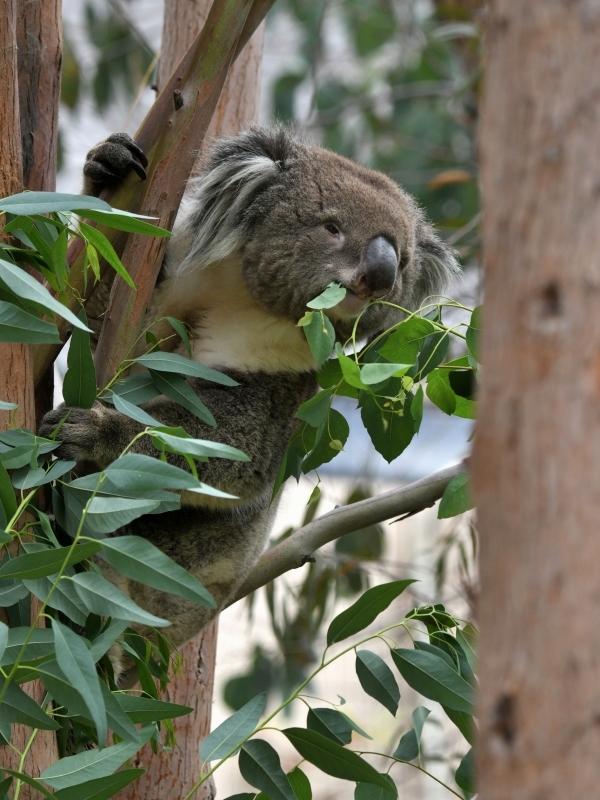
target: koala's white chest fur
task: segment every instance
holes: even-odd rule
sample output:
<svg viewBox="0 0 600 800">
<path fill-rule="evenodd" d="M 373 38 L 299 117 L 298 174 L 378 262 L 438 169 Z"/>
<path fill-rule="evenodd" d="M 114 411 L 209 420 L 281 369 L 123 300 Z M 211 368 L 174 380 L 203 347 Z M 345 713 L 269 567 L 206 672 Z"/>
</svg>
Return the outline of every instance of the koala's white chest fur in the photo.
<svg viewBox="0 0 600 800">
<path fill-rule="evenodd" d="M 157 290 L 153 299 L 152 318 L 157 319 L 167 316 L 173 316 L 190 324 L 194 328 L 193 358 L 209 367 L 270 372 L 307 372 L 317 367 L 302 330 L 291 321 L 271 314 L 256 304 L 249 293 L 244 280 L 241 263 L 235 254 L 222 261 L 197 269 L 191 268 L 182 273 L 168 275 Z"/>
</svg>

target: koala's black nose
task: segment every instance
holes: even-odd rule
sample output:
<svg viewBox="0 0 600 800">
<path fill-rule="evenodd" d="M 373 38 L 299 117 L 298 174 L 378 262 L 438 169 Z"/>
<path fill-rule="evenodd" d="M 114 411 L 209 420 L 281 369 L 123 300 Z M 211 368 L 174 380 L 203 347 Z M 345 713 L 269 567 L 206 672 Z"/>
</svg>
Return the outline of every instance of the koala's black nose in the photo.
<svg viewBox="0 0 600 800">
<path fill-rule="evenodd" d="M 390 292 L 394 285 L 396 279 L 398 267 L 398 258 L 396 252 L 390 242 L 382 236 L 377 236 L 369 242 L 363 254 L 355 280 L 350 284 L 350 288 L 359 296 L 382 297 Z"/>
</svg>

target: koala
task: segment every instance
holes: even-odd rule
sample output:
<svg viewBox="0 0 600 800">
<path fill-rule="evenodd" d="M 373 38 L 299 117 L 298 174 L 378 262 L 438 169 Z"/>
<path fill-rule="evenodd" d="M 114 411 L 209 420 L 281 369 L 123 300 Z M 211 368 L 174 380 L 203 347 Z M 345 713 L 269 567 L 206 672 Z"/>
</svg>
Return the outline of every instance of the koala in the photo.
<svg viewBox="0 0 600 800">
<path fill-rule="evenodd" d="M 302 330 L 296 324 L 306 311 L 307 303 L 334 281 L 348 289 L 345 298 L 327 313 L 341 342 L 349 336 L 357 316 L 365 309 L 357 329 L 359 339 L 367 340 L 401 319 L 400 311 L 384 304 L 368 305 L 380 297 L 405 308 L 417 308 L 425 297 L 439 294 L 458 269 L 453 251 L 441 241 L 414 200 L 386 176 L 308 142 L 282 126 L 254 127 L 236 136 L 215 141 L 207 156 L 201 176 L 191 181 L 168 248 L 146 321 L 161 339 L 163 316 L 175 316 L 194 329 L 193 359 L 228 374 L 238 385 L 224 386 L 200 380 L 190 383 L 217 420 L 215 429 L 166 397 L 156 398 L 141 407 L 166 425 L 182 427 L 193 437 L 221 442 L 244 450 L 250 462 L 215 459 L 197 465 L 199 479 L 238 498 L 233 501 L 183 493 L 181 510 L 141 517 L 115 533 L 145 537 L 196 576 L 216 598 L 216 612 L 141 585 L 102 565 L 108 578 L 143 608 L 172 622 L 166 634 L 178 646 L 199 632 L 227 603 L 250 572 L 267 543 L 278 502 L 271 498 L 278 468 L 297 423 L 296 411 L 317 390 L 315 362 Z M 117 457 L 143 426 L 100 402 L 90 409 L 72 408 L 59 433 L 61 458 L 92 462 L 102 469 Z M 86 194 L 96 194 L 132 169 L 144 178 L 145 156 L 127 134 L 116 134 L 91 150 L 84 168 Z M 48 435 L 66 414 L 64 406 L 46 415 L 39 434 Z M 122 687 L 131 684 L 131 664 L 114 657 L 115 672 Z M 158 455 L 147 436 L 134 445 L 133 452 Z M 172 455 L 172 462 L 186 469 L 185 459 Z M 181 342 L 172 348 L 185 355 Z"/>
</svg>

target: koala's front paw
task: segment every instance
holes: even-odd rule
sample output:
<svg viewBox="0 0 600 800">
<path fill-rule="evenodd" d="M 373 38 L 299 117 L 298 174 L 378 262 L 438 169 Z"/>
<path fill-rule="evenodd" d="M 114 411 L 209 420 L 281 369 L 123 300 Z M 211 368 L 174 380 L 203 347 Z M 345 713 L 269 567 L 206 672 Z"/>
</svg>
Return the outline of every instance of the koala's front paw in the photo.
<svg viewBox="0 0 600 800">
<path fill-rule="evenodd" d="M 117 133 L 110 136 L 104 141 L 92 148 L 87 155 L 84 167 L 84 193 L 97 196 L 109 184 L 116 184 L 123 180 L 132 168 L 142 180 L 146 179 L 145 167 L 149 164 L 143 151 L 127 133 Z"/>
<path fill-rule="evenodd" d="M 100 404 L 96 403 L 92 409 L 70 408 L 63 404 L 56 409 L 47 413 L 43 419 L 39 431 L 40 436 L 47 438 L 58 428 L 56 440 L 61 442 L 60 447 L 54 452 L 60 459 L 80 461 L 87 460 L 100 464 L 106 460 L 106 439 L 103 421 L 107 410 Z"/>
</svg>

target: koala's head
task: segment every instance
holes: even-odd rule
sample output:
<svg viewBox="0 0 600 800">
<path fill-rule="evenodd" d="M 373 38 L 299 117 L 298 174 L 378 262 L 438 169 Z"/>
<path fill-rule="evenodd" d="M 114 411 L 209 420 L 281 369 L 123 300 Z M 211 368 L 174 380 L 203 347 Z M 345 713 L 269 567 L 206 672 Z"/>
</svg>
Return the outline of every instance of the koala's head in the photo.
<svg viewBox="0 0 600 800">
<path fill-rule="evenodd" d="M 218 141 L 209 155 L 204 173 L 196 180 L 193 210 L 186 223 L 191 248 L 179 269 L 183 271 L 206 266 L 236 253 L 241 257 L 246 284 L 255 302 L 270 312 L 296 321 L 306 312 L 306 303 L 322 292 L 333 280 L 348 289 L 345 299 L 328 313 L 340 337 L 348 336 L 357 315 L 374 299 L 382 299 L 411 310 L 418 307 L 424 298 L 441 292 L 458 268 L 452 250 L 441 241 L 413 199 L 383 174 L 360 166 L 332 152 L 299 139 L 282 126 L 266 129 L 256 127 L 235 137 Z M 402 315 L 386 304 L 372 305 L 361 318 L 359 334 L 367 337 L 389 326 Z"/>
</svg>

